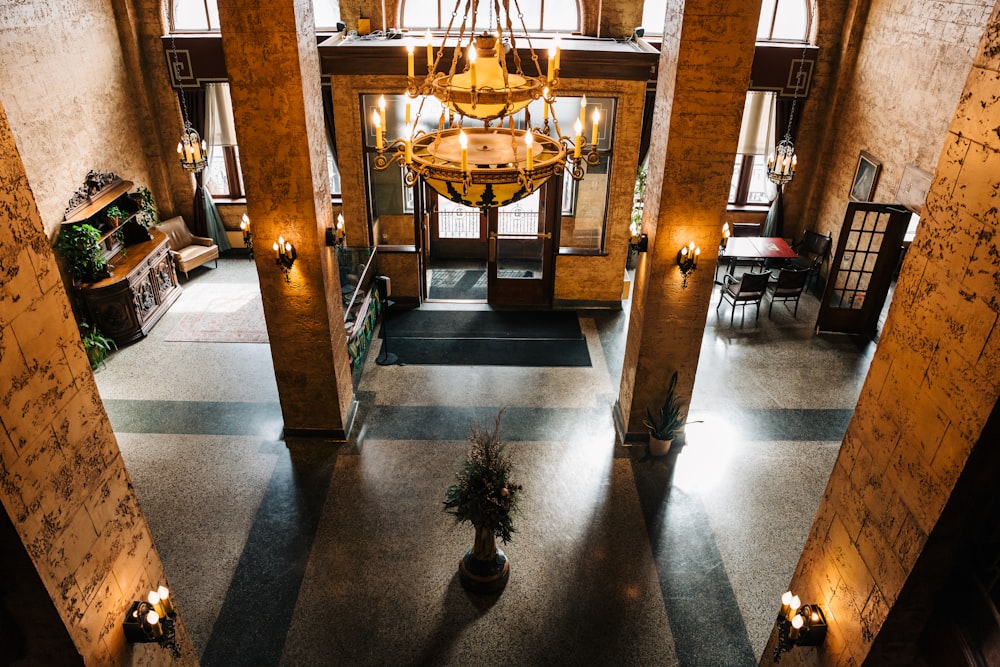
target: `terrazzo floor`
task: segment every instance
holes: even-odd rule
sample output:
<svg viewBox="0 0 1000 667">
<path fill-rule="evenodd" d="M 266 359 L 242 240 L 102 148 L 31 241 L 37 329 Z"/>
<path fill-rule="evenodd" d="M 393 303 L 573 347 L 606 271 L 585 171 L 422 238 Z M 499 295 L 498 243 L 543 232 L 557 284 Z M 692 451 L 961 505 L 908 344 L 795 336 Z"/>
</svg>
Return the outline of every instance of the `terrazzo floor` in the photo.
<svg viewBox="0 0 1000 667">
<path fill-rule="evenodd" d="M 611 414 L 621 372 L 627 311 L 580 313 L 593 365 L 589 368 L 377 366 L 372 348 L 358 390 L 359 420 L 348 444 L 281 438 L 282 422 L 267 344 L 174 342 L 166 339 L 185 313 L 206 308 L 220 292 L 257 283 L 253 265 L 242 257 L 223 257 L 217 267 L 193 271 L 182 295 L 147 338 L 114 354 L 95 376 L 185 624 L 204 665 L 756 665 L 764 648 L 778 604 L 802 548 L 873 352 L 873 346 L 848 337 L 812 335 L 818 299 L 804 296 L 797 319 L 782 305 L 730 327 L 727 309 L 706 308 L 707 324 L 684 447 L 662 460 L 645 458 L 643 448 L 616 446 Z M 440 506 L 472 424 L 491 420 L 505 406 L 504 431 L 524 493 L 513 541 L 504 547 L 513 568 L 509 585 L 500 596 L 466 594 L 455 576 L 459 557 L 472 544 L 471 528 L 456 525 Z"/>
</svg>

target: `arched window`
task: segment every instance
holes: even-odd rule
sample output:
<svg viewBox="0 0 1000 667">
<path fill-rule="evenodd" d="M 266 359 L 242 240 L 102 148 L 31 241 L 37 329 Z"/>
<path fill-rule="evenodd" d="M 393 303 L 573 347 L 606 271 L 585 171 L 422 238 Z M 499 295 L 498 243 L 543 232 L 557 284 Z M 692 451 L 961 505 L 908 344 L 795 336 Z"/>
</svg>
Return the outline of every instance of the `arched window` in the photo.
<svg viewBox="0 0 1000 667">
<path fill-rule="evenodd" d="M 808 0 L 763 0 L 756 38 L 759 41 L 807 41 L 811 23 L 811 14 Z M 666 13 L 666 0 L 645 0 L 643 8 L 643 26 L 647 35 L 662 35 L 664 31 L 664 21 Z"/>
<path fill-rule="evenodd" d="M 523 16 L 524 26 L 530 31 L 563 32 L 580 32 L 580 12 L 577 0 L 519 0 L 518 5 Z M 402 27 L 417 30 L 443 30 L 447 28 L 455 8 L 455 0 L 402 0 L 400 14 Z M 483 2 L 479 6 L 476 22 L 477 31 L 490 25 L 490 10 L 493 3 Z M 515 30 L 522 28 L 511 1 L 512 22 Z M 455 19 L 454 27 L 456 31 L 463 17 L 459 14 Z M 465 3 L 462 1 L 459 11 L 463 10 Z"/>
<path fill-rule="evenodd" d="M 171 0 L 170 15 L 170 26 L 171 32 L 218 32 L 219 26 L 217 0 Z M 333 29 L 340 18 L 340 11 L 339 0 L 313 0 L 316 29 Z"/>
</svg>

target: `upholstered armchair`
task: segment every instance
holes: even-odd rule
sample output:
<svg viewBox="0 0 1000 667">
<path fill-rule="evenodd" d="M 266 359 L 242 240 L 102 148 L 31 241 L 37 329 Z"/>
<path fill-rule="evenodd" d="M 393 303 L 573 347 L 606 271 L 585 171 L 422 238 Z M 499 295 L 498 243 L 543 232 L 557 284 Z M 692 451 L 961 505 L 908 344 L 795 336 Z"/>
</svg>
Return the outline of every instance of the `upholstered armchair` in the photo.
<svg viewBox="0 0 1000 667">
<path fill-rule="evenodd" d="M 193 235 L 180 215 L 161 222 L 159 229 L 167 235 L 171 254 L 179 271 L 183 272 L 186 279 L 190 270 L 213 260 L 217 263 L 219 255 L 219 249 L 212 239 Z"/>
<path fill-rule="evenodd" d="M 732 325 L 736 307 L 741 307 L 741 327 L 743 323 L 746 306 L 752 304 L 756 306 L 756 316 L 758 320 L 760 305 L 768 285 L 770 273 L 749 273 L 745 273 L 738 279 L 731 274 L 725 274 L 719 302 L 716 309 L 717 313 L 724 300 L 731 304 L 730 324 Z"/>
</svg>

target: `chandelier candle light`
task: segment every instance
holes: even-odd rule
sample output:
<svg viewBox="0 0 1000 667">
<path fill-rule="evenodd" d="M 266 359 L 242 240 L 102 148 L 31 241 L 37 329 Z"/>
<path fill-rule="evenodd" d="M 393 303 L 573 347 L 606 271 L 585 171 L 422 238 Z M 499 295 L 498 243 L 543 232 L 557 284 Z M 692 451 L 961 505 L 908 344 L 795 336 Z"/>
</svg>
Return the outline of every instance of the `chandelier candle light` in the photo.
<svg viewBox="0 0 1000 667">
<path fill-rule="evenodd" d="M 806 85 L 804 68 L 805 64 L 806 47 L 804 45 L 796 77 L 795 90 L 786 131 L 783 138 L 777 145 L 774 154 L 768 156 L 767 176 L 769 180 L 781 188 L 793 179 L 797 166 L 797 158 L 793 141 L 791 135 L 799 96 L 805 94 Z"/>
<path fill-rule="evenodd" d="M 425 33 L 427 74 L 417 78 L 415 71 L 415 42 L 406 39 L 407 79 L 405 125 L 402 137 L 386 141 L 387 128 L 384 95 L 371 115 L 377 153 L 373 167 L 384 171 L 391 163 L 403 168 L 405 185 L 412 186 L 421 178 L 444 197 L 467 206 L 481 208 L 499 207 L 525 198 L 554 176 L 564 173 L 577 180 L 584 177 L 586 164 L 598 165 L 597 146 L 601 113 L 595 107 L 588 151 L 584 152 L 587 105 L 584 96 L 574 138 L 561 135 L 553 108 L 559 83 L 560 43 L 557 37 L 549 47 L 545 76 L 533 47 L 516 0 L 502 0 L 490 4 L 489 23 L 477 34 L 476 20 L 481 0 L 456 0 L 453 18 L 435 54 L 432 32 Z M 418 129 L 425 99 L 431 95 L 441 102 L 443 109 L 435 131 Z M 520 20 L 518 31 L 524 38 L 537 74 L 529 76 L 523 69 L 512 22 Z M 540 98 L 543 103 L 541 126 L 531 127 L 527 106 Z M 446 72 L 442 62 L 449 48 L 452 58 Z M 449 34 L 457 19 L 461 19 L 457 35 Z M 470 118 L 482 122 L 482 127 L 465 124 Z M 411 118 L 411 100 L 417 100 L 415 115 Z M 508 68 L 508 51 L 514 67 Z"/>
<path fill-rule="evenodd" d="M 177 152 L 182 168 L 186 171 L 193 173 L 198 173 L 204 170 L 207 165 L 207 146 L 189 120 L 185 96 L 182 90 L 179 95 L 181 104 L 184 124 L 180 141 L 177 147 Z M 179 82 L 181 77 L 181 66 L 173 33 L 171 33 L 171 48 L 173 56 L 173 82 Z"/>
</svg>

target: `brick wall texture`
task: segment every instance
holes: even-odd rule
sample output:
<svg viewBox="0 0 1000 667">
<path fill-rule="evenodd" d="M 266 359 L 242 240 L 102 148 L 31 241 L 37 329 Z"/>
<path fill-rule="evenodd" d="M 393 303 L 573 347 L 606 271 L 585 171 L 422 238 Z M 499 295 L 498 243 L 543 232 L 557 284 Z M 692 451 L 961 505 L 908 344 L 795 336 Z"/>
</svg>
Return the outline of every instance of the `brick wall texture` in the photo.
<svg viewBox="0 0 1000 667">
<path fill-rule="evenodd" d="M 943 144 L 920 227 L 902 270 L 886 326 L 790 588 L 806 602 L 818 602 L 825 608 L 830 629 L 826 643 L 819 649 L 795 649 L 782 660 L 792 665 L 861 665 L 889 614 L 906 613 L 906 609 L 892 609 L 945 506 L 1000 393 L 1000 277 L 997 192 L 1000 184 L 1000 3 L 988 21 Z M 933 3 L 924 7 L 924 17 L 899 24 L 914 27 L 941 20 L 958 24 L 963 16 L 981 16 L 981 3 Z M 769 663 L 769 650 L 760 664 Z"/>
</svg>

